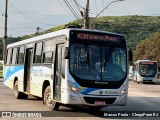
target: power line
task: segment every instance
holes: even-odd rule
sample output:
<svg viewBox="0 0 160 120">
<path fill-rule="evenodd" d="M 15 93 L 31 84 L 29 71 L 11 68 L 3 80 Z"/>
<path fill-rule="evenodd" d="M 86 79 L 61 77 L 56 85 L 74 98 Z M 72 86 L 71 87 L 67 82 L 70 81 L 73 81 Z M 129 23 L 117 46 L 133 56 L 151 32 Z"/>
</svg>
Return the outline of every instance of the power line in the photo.
<svg viewBox="0 0 160 120">
<path fill-rule="evenodd" d="M 9 4 L 18 12 L 22 15 L 25 16 L 25 17 L 33 22 L 34 22 L 45 25 L 49 26 L 53 26 L 50 24 L 48 24 L 40 22 L 27 15 L 26 15 L 21 11 L 15 7 L 13 3 L 10 1 Z"/>
<path fill-rule="evenodd" d="M 67 0 L 63 0 L 64 2 L 70 10 L 72 14 L 76 17 L 78 21 L 82 24 L 82 21 L 81 23 L 80 19 L 78 15 L 71 5 Z"/>
<path fill-rule="evenodd" d="M 69 10 L 67 9 L 65 5 L 64 6 L 62 2 L 61 4 L 61 0 L 56 0 L 58 1 L 61 6 L 62 4 L 62 7 L 66 9 L 66 11 L 70 14 Z"/>
<path fill-rule="evenodd" d="M 76 4 L 78 8 L 80 7 L 82 9 L 85 9 L 75 0 L 74 1 Z M 80 9 L 79 9 L 79 10 L 80 10 Z"/>
<path fill-rule="evenodd" d="M 77 5 L 75 0 L 74 1 L 70 0 L 72 5 L 74 8 L 76 14 L 77 14 L 79 19 L 81 19 L 82 15 L 81 14 L 80 15 L 81 11 L 78 5 Z"/>
<path fill-rule="evenodd" d="M 79 17 L 73 8 L 68 1 L 69 0 L 63 0 L 67 6 L 73 14 L 77 19 L 81 19 Z"/>
<path fill-rule="evenodd" d="M 75 9 L 76 14 L 78 9 L 78 13 L 80 13 L 79 7 L 77 7 L 76 3 L 75 5 L 75 0 L 74 2 L 71 0 L 70 1 L 71 5 L 72 4 L 74 11 Z M 77 14 L 77 15 L 78 15 L 79 14 Z"/>
<path fill-rule="evenodd" d="M 76 0 L 74 0 L 75 4 L 77 7 L 79 11 L 79 14 L 80 12 L 82 17 L 83 17 L 83 13 L 80 9 L 80 5 L 78 4 Z"/>
</svg>

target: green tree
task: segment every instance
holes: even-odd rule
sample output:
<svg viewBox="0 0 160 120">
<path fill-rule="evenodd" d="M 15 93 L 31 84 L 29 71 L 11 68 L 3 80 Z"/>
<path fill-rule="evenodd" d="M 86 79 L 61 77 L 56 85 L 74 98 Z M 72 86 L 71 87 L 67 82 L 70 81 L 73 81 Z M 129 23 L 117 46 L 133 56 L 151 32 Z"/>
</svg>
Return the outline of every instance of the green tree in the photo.
<svg viewBox="0 0 160 120">
<path fill-rule="evenodd" d="M 160 32 L 155 33 L 152 37 L 151 37 L 145 40 L 144 40 L 139 44 L 138 44 L 134 53 L 134 61 L 142 59 L 146 59 L 160 61 Z"/>
</svg>

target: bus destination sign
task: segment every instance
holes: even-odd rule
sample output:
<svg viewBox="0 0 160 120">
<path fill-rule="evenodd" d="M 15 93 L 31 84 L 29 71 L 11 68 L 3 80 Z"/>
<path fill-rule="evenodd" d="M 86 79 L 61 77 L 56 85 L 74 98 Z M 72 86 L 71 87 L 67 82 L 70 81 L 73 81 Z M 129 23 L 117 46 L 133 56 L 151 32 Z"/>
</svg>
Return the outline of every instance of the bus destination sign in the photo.
<svg viewBox="0 0 160 120">
<path fill-rule="evenodd" d="M 143 62 L 140 64 L 155 64 L 155 62 Z"/>
<path fill-rule="evenodd" d="M 118 40 L 116 36 L 103 35 L 99 34 L 99 35 L 88 33 L 78 33 L 77 36 L 78 39 L 87 40 L 101 40 L 108 41 L 119 42 L 119 38 Z"/>
</svg>

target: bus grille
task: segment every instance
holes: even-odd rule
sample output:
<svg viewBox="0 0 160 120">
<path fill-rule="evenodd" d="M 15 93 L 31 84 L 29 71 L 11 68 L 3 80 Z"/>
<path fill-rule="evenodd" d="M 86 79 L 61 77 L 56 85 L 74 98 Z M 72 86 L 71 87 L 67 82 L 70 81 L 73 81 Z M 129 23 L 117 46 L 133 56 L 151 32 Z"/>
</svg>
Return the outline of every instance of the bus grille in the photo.
<svg viewBox="0 0 160 120">
<path fill-rule="evenodd" d="M 106 104 L 113 104 L 115 102 L 116 98 L 102 98 L 88 97 L 84 97 L 85 102 L 89 103 L 90 104 L 94 104 L 96 100 L 97 101 L 105 101 Z"/>
</svg>

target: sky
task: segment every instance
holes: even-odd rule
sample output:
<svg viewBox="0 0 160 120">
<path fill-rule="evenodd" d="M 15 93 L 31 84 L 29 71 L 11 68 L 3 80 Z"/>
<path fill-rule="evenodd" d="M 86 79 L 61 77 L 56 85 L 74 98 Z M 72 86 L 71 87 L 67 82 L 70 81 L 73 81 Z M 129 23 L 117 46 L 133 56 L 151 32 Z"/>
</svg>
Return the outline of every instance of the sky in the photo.
<svg viewBox="0 0 160 120">
<path fill-rule="evenodd" d="M 35 33 L 38 26 L 39 28 L 40 26 L 40 31 L 43 31 L 58 25 L 64 24 L 72 21 L 77 19 L 70 11 L 64 1 L 68 1 L 76 11 L 78 15 L 78 18 L 82 18 L 79 11 L 83 11 L 83 9 L 86 3 L 86 0 L 76 0 L 77 5 L 76 3 L 75 5 L 75 0 L 8 0 L 8 36 L 16 37 Z M 117 2 L 113 2 L 117 0 L 90 0 L 89 11 L 89 15 L 90 17 L 94 17 L 107 6 L 109 6 L 99 15 L 102 16 L 122 16 L 133 15 L 154 16 L 160 16 L 160 0 L 126 0 Z M 0 37 L 4 37 L 4 22 L 5 4 L 5 0 L 0 0 Z M 110 4 L 112 2 L 114 3 Z"/>
</svg>

